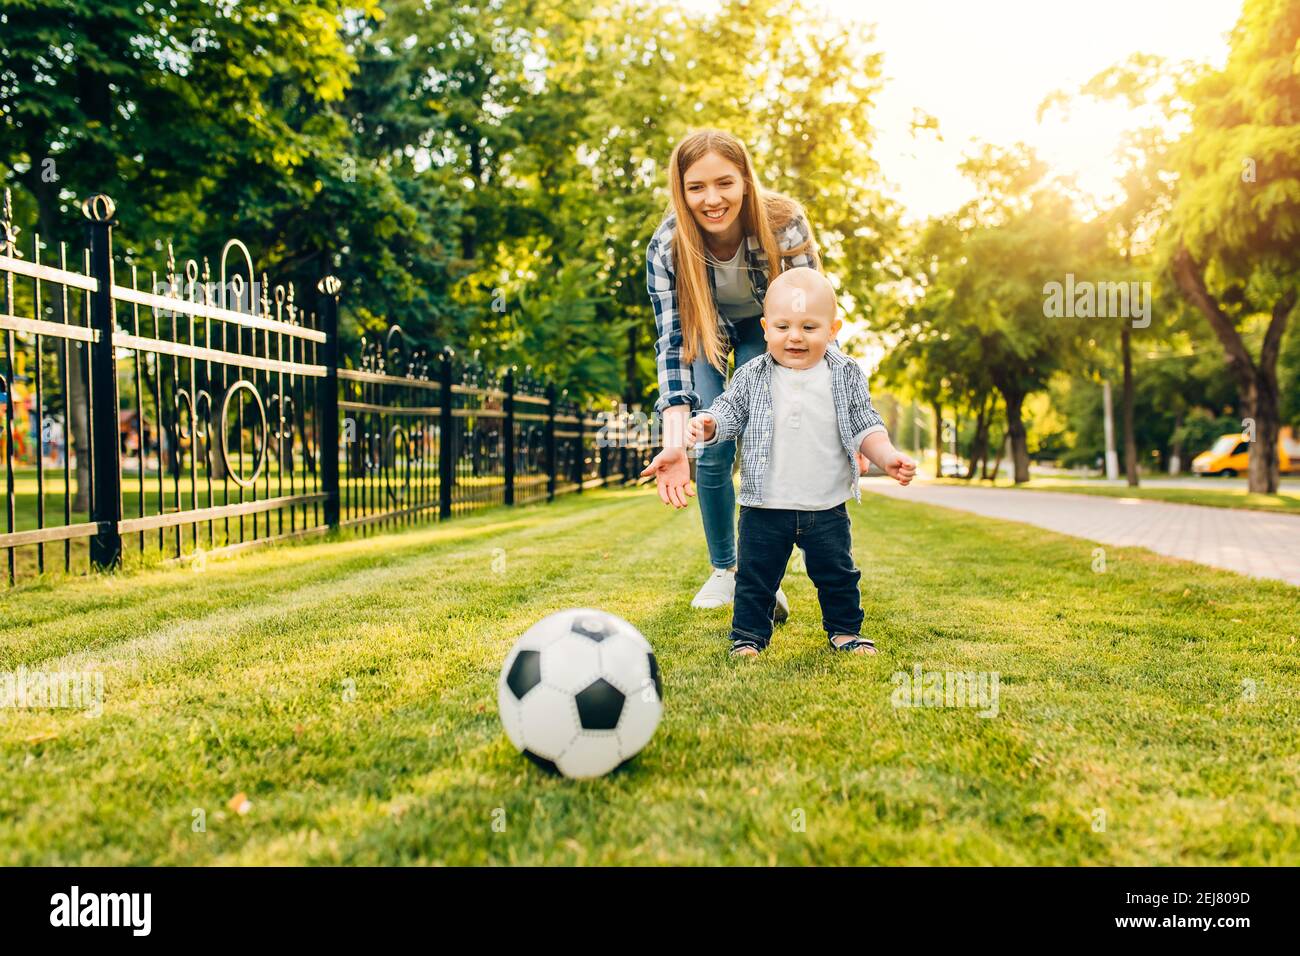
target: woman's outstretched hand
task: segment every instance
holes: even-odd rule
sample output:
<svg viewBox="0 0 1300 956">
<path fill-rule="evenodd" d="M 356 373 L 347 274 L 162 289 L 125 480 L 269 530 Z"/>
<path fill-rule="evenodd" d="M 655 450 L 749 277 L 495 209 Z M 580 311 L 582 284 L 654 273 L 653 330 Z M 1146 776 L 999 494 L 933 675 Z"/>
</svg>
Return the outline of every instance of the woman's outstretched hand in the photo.
<svg viewBox="0 0 1300 956">
<path fill-rule="evenodd" d="M 663 502 L 679 509 L 688 506 L 688 496 L 694 496 L 695 492 L 690 486 L 690 468 L 686 450 L 682 447 L 670 447 L 662 450 L 641 473 L 642 478 L 655 477 L 659 496 Z"/>
</svg>

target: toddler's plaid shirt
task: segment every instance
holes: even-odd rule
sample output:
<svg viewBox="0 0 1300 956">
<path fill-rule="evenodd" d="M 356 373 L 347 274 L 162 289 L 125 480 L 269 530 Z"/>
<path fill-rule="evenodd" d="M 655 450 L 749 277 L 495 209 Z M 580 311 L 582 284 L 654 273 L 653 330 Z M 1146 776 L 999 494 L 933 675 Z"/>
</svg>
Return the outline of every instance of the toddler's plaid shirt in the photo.
<svg viewBox="0 0 1300 956">
<path fill-rule="evenodd" d="M 770 380 L 774 359 L 769 351 L 737 369 L 728 387 L 707 410 L 716 419 L 715 438 L 696 444 L 702 447 L 744 435 L 741 470 L 740 505 L 762 507 L 762 492 L 773 443 L 774 425 Z M 832 377 L 831 387 L 841 445 L 852 463 L 853 474 L 858 474 L 857 453 L 863 438 L 872 433 L 886 430 L 881 418 L 872 405 L 866 377 L 859 365 L 833 345 L 826 349 L 825 359 L 831 367 Z M 854 481 L 854 500 L 861 501 L 859 483 Z"/>
</svg>

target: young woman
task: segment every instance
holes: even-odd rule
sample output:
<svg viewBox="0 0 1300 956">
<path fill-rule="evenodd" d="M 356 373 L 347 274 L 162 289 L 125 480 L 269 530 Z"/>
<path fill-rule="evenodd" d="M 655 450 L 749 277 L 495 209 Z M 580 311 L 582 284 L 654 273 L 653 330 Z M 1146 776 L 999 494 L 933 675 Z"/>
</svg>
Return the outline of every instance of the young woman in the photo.
<svg viewBox="0 0 1300 956">
<path fill-rule="evenodd" d="M 747 150 L 733 135 L 717 130 L 703 130 L 687 136 L 673 150 L 668 167 L 671 205 L 647 246 L 647 285 L 657 325 L 656 355 L 660 395 L 654 408 L 662 417 L 663 450 L 641 474 L 655 476 L 661 500 L 681 509 L 692 492 L 685 440 L 686 426 L 693 410 L 708 408 L 725 387 L 727 360 L 733 352 L 737 368 L 766 350 L 760 320 L 768 284 L 784 269 L 801 266 L 821 268 L 811 229 L 797 201 L 760 188 Z M 691 602 L 694 608 L 713 608 L 732 603 L 735 585 L 735 496 L 732 474 L 736 443 L 728 441 L 699 450 L 696 480 L 703 525 L 713 571 Z M 784 620 L 790 610 L 784 593 L 778 590 L 776 620 Z"/>
</svg>

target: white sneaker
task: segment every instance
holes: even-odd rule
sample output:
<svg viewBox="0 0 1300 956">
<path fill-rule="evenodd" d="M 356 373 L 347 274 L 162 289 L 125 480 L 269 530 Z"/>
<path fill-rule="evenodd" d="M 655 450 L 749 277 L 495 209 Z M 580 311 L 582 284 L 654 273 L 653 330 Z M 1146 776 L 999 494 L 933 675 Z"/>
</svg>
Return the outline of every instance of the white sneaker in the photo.
<svg viewBox="0 0 1300 956">
<path fill-rule="evenodd" d="M 788 599 L 783 590 L 779 587 L 775 596 L 776 600 L 776 604 L 773 617 L 774 624 L 782 624 L 788 619 L 790 611 Z"/>
<path fill-rule="evenodd" d="M 734 598 L 735 582 L 735 570 L 715 569 L 711 575 L 697 593 L 691 603 L 691 608 L 708 609 L 721 607 L 732 603 Z"/>
</svg>

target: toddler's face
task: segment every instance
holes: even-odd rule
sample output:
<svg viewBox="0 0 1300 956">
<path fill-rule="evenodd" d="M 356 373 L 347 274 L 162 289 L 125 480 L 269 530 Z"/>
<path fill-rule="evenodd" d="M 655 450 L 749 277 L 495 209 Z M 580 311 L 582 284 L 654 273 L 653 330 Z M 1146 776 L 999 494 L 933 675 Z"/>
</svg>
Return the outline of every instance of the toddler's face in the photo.
<svg viewBox="0 0 1300 956">
<path fill-rule="evenodd" d="M 769 352 L 778 363 L 784 366 L 797 369 L 811 368 L 821 361 L 828 346 L 838 333 L 842 323 L 838 317 L 809 310 L 806 306 L 805 297 L 799 294 L 802 290 L 781 289 L 779 294 L 769 294 L 765 306 L 765 314 L 762 321 Z"/>
</svg>

